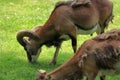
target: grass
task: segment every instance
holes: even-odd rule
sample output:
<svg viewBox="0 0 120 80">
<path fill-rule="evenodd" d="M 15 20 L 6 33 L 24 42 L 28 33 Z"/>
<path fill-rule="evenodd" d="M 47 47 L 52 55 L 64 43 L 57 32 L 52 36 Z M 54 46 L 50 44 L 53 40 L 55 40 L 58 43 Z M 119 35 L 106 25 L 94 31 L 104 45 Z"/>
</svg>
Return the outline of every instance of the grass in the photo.
<svg viewBox="0 0 120 80">
<path fill-rule="evenodd" d="M 70 41 L 64 42 L 60 51 L 60 53 L 58 57 L 58 61 L 57 65 L 53 66 L 49 66 L 48 64 L 52 57 L 55 50 L 54 47 L 49 48 L 49 49 L 44 46 L 43 46 L 41 55 L 40 56 L 37 62 L 32 64 L 30 63 L 28 63 L 25 51 L 24 51 L 23 47 L 20 46 L 16 40 L 16 35 L 17 31 L 24 29 L 30 29 L 37 25 L 41 25 L 45 23 L 54 7 L 55 2 L 59 1 L 61 0 L 0 0 L 0 80 L 35 80 L 36 74 L 37 76 L 37 70 L 42 69 L 44 69 L 48 71 L 48 72 L 59 66 L 71 57 L 72 57 L 73 53 L 72 48 L 68 46 L 71 46 Z M 119 11 L 120 4 L 119 6 L 120 1 L 118 0 L 112 0 L 112 1 L 114 4 L 114 13 L 115 17 L 114 19 L 114 23 L 109 25 L 108 30 L 115 28 L 120 29 L 120 9 Z M 86 40 L 92 37 L 88 35 L 79 35 L 78 37 L 79 41 L 78 42 L 78 46 Z M 113 77 L 109 76 L 108 75 L 107 80 L 120 80 L 120 77 L 118 76 Z"/>
</svg>

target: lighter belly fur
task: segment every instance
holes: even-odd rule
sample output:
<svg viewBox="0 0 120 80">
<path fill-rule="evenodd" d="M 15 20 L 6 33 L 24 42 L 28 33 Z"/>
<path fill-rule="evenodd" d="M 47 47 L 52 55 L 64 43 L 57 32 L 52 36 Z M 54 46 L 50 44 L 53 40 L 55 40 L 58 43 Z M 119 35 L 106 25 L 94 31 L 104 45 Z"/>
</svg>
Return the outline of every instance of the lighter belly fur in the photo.
<svg viewBox="0 0 120 80">
<path fill-rule="evenodd" d="M 97 31 L 97 29 L 100 29 L 100 27 L 98 23 L 96 26 L 93 26 L 95 27 L 89 30 L 83 30 L 79 28 L 77 28 L 77 34 L 79 34 L 86 35 L 91 34 Z"/>
<path fill-rule="evenodd" d="M 97 31 L 97 29 L 100 33 L 100 25 L 98 23 L 95 27 L 89 30 L 83 30 L 79 28 L 75 28 L 77 29 L 77 34 L 86 35 L 91 34 Z M 71 38 L 67 35 L 63 35 L 59 37 L 61 38 L 59 39 L 66 39 L 67 40 Z"/>
</svg>

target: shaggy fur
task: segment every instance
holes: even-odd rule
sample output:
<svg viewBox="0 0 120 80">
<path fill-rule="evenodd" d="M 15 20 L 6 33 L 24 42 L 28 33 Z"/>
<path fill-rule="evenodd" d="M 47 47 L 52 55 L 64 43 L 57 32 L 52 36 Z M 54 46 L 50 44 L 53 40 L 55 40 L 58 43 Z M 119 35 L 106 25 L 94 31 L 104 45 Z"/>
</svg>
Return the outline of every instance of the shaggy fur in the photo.
<svg viewBox="0 0 120 80">
<path fill-rule="evenodd" d="M 75 55 L 69 60 L 65 63 L 56 69 L 44 75 L 45 76 L 41 79 L 40 77 L 41 75 L 42 74 L 38 75 L 37 80 L 80 80 L 84 77 L 82 76 L 85 75 L 88 79 L 86 80 L 95 80 L 96 76 L 101 72 L 100 78 L 101 80 L 105 80 L 105 76 L 103 75 L 112 74 L 116 74 L 114 75 L 120 74 L 120 30 L 112 30 L 102 34 L 101 34 L 94 38 L 89 40 L 85 41 L 77 51 Z M 108 71 L 107 74 L 104 73 L 100 70 L 107 71 Z M 112 73 L 110 72 L 112 69 Z M 49 79 L 48 78 L 49 75 Z M 80 76 L 77 76 L 78 75 Z"/>
</svg>

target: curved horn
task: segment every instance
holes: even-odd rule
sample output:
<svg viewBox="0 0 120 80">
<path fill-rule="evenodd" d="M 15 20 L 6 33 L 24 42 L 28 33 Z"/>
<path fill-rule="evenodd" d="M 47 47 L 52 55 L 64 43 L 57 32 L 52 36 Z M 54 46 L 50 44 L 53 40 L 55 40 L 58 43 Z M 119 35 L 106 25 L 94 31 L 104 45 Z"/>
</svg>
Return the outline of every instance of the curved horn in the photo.
<svg viewBox="0 0 120 80">
<path fill-rule="evenodd" d="M 40 39 L 38 35 L 32 31 L 28 30 L 22 30 L 18 32 L 16 37 L 18 42 L 23 46 L 27 45 L 26 44 L 26 43 L 23 38 L 25 37 L 29 37 L 35 40 L 39 40 Z"/>
</svg>

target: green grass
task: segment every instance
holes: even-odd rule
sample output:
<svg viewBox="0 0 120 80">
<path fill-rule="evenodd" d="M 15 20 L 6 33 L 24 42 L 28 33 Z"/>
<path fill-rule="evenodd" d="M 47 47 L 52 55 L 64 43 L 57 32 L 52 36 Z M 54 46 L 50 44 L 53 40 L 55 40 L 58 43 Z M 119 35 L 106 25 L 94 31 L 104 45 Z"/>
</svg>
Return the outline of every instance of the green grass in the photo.
<svg viewBox="0 0 120 80">
<path fill-rule="evenodd" d="M 37 70 L 42 69 L 44 69 L 48 71 L 52 71 L 55 68 L 59 66 L 71 57 L 72 57 L 73 53 L 72 48 L 68 46 L 71 46 L 70 41 L 64 42 L 60 51 L 60 53 L 58 57 L 58 61 L 57 65 L 53 66 L 49 66 L 48 64 L 52 57 L 55 50 L 55 48 L 53 47 L 49 48 L 49 49 L 44 46 L 43 46 L 41 55 L 40 56 L 37 62 L 33 64 L 29 63 L 28 63 L 26 55 L 26 53 L 23 48 L 24 47 L 20 46 L 16 40 L 16 35 L 17 31 L 24 29 L 30 29 L 37 25 L 43 25 L 48 18 L 50 14 L 54 7 L 55 2 L 59 1 L 61 0 L 0 0 L 0 80 L 35 80 L 35 78 L 37 74 Z M 115 28 L 120 29 L 120 8 L 119 10 L 120 4 L 119 6 L 120 1 L 118 0 L 112 0 L 114 4 L 114 13 L 115 17 L 113 21 L 114 21 L 114 23 L 109 25 L 108 30 Z M 78 46 L 86 40 L 92 37 L 88 35 L 81 35 L 79 36 L 78 37 L 79 41 L 78 42 Z M 109 76 L 108 75 L 107 80 L 120 80 L 120 77 L 118 76 L 113 77 Z"/>
</svg>

